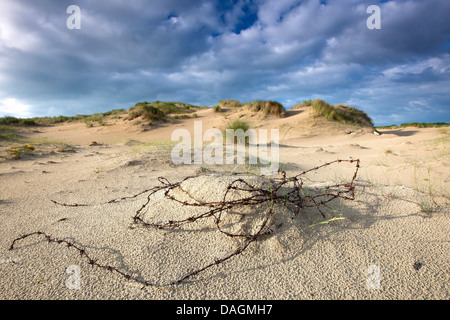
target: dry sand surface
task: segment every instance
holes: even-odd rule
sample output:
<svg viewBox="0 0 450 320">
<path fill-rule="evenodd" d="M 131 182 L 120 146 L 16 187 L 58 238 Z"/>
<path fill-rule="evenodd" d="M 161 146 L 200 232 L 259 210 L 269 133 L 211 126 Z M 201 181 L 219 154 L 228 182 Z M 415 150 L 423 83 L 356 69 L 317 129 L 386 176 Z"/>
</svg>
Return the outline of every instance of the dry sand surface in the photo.
<svg viewBox="0 0 450 320">
<path fill-rule="evenodd" d="M 210 110 L 198 111 L 198 119 L 183 119 L 171 124 L 161 124 L 148 130 L 119 119 L 110 125 L 87 128 L 83 122 L 38 128 L 28 134 L 31 138 L 63 141 L 74 146 L 76 152 L 26 156 L 19 160 L 0 161 L 0 213 L 1 225 L 0 248 L 0 299 L 449 299 L 449 242 L 450 130 L 435 128 L 426 129 L 410 128 L 380 131 L 383 135 L 375 135 L 371 131 L 334 124 L 310 116 L 308 109 L 291 111 L 285 119 L 264 119 L 258 115 L 234 113 L 225 117 Z M 181 229 L 163 230 L 133 227 L 133 215 L 146 201 L 146 194 L 117 203 L 105 203 L 112 199 L 133 195 L 160 184 L 158 177 L 165 177 L 172 182 L 203 172 L 199 177 L 186 182 L 182 188 L 201 201 L 219 201 L 231 180 L 230 171 L 248 171 L 248 166 L 214 166 L 202 171 L 200 165 L 173 165 L 170 158 L 171 134 L 176 127 L 192 130 L 194 121 L 202 121 L 203 129 L 221 128 L 229 119 L 246 118 L 254 128 L 280 128 L 280 166 L 290 176 L 337 159 L 361 159 L 361 166 L 356 181 L 355 200 L 334 200 L 324 211 L 331 217 L 340 218 L 325 224 L 315 208 L 304 208 L 297 214 L 281 203 L 276 204 L 273 217 L 277 225 L 270 234 L 251 244 L 243 253 L 171 287 L 163 285 L 234 251 L 240 242 L 219 232 L 212 218 L 200 220 Z M 82 247 L 101 264 L 110 264 L 125 273 L 162 285 L 157 287 L 145 287 L 120 275 L 90 265 L 78 251 L 61 244 L 47 243 L 44 237 L 30 237 L 16 243 L 13 251 L 8 250 L 14 238 L 36 231 L 41 231 Z M 154 222 L 181 219 L 204 212 L 204 208 L 187 207 L 165 198 L 163 192 L 157 192 L 144 218 Z M 343 163 L 309 173 L 304 188 L 350 180 L 355 166 Z M 239 177 L 263 183 L 273 177 L 255 177 L 243 174 Z M 253 215 L 257 221 L 267 208 L 255 205 Z M 78 203 L 90 206 L 68 207 L 55 204 L 51 200 L 68 204 Z M 73 288 L 74 276 L 79 276 L 79 288 Z M 87 146 L 93 139 L 99 144 Z"/>
</svg>

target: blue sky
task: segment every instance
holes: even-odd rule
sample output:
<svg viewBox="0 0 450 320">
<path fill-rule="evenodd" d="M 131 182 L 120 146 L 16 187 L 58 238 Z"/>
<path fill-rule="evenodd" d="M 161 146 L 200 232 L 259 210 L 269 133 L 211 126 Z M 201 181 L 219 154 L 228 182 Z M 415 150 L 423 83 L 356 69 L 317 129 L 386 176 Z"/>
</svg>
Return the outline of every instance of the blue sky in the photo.
<svg viewBox="0 0 450 320">
<path fill-rule="evenodd" d="M 0 0 L 0 115 L 12 115 L 20 117 L 90 114 L 118 108 L 128 108 L 140 101 L 179 101 L 205 106 L 213 106 L 221 99 L 236 99 L 242 102 L 259 99 L 280 101 L 287 108 L 306 99 L 321 98 L 332 104 L 344 103 L 365 110 L 377 125 L 410 122 L 450 122 L 450 0 L 394 0 L 390 1 L 330 0 L 276 0 L 271 1 L 255 0 L 214 1 L 168 0 L 91 1 L 83 0 Z M 65 26 L 70 14 L 65 12 L 70 4 L 81 8 L 81 30 L 70 30 Z M 371 4 L 381 8 L 381 29 L 367 29 L 366 22 L 370 15 L 366 11 Z"/>
</svg>

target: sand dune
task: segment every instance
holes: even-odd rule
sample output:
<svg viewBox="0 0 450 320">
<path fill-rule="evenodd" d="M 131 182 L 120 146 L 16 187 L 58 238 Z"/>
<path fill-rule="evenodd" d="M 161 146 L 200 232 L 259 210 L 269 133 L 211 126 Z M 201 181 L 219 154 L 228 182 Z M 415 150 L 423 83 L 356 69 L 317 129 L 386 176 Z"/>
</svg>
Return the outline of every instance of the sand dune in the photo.
<svg viewBox="0 0 450 320">
<path fill-rule="evenodd" d="M 111 119 L 107 125 L 88 128 L 84 123 L 69 123 L 39 128 L 24 134 L 31 138 L 63 141 L 74 147 L 74 153 L 55 152 L 0 162 L 0 213 L 2 230 L 0 240 L 0 298 L 5 299 L 449 299 L 449 231 L 450 149 L 448 129 L 430 128 L 412 128 L 381 130 L 382 135 L 375 135 L 372 130 L 334 123 L 313 116 L 307 108 L 287 112 L 286 118 L 268 118 L 245 111 L 222 114 L 205 109 L 197 112 L 198 118 L 180 119 L 146 128 L 121 119 Z M 204 172 L 188 189 L 199 198 L 222 194 L 222 184 L 233 171 L 249 172 L 248 164 L 237 166 L 174 165 L 170 160 L 171 134 L 175 128 L 188 129 L 193 135 L 194 121 L 202 121 L 203 130 L 224 127 L 230 120 L 247 119 L 253 128 L 280 129 L 280 166 L 290 176 L 337 159 L 360 159 L 361 164 L 356 181 L 355 200 L 335 200 L 325 211 L 337 220 L 318 225 L 323 220 L 315 208 L 304 208 L 296 216 L 286 207 L 278 206 L 273 218 L 283 224 L 265 238 L 250 245 L 245 252 L 173 286 L 147 287 L 97 267 L 93 267 L 73 248 L 46 242 L 45 238 L 31 237 L 18 242 L 13 251 L 8 250 L 13 240 L 24 234 L 41 231 L 77 244 L 101 263 L 112 265 L 129 274 L 163 284 L 234 251 L 237 242 L 216 231 L 213 218 L 181 230 L 133 229 L 133 216 L 146 200 L 145 194 L 122 202 L 105 203 L 112 199 L 135 195 L 160 184 L 157 178 L 162 176 L 173 182 Z M 306 176 L 305 187 L 348 181 L 355 169 L 350 165 L 343 164 L 323 168 Z M 202 211 L 177 205 L 159 193 L 145 219 L 174 219 Z M 55 204 L 52 200 L 62 204 L 81 203 L 89 206 L 67 207 Z M 70 285 L 75 276 L 79 276 L 79 288 Z"/>
</svg>

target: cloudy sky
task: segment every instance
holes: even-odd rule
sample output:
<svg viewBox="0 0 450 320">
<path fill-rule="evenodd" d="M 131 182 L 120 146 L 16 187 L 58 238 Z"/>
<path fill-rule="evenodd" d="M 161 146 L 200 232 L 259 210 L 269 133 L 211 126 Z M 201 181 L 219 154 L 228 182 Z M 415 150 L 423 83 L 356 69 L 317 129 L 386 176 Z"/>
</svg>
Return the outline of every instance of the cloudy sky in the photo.
<svg viewBox="0 0 450 320">
<path fill-rule="evenodd" d="M 179 101 L 205 106 L 212 106 L 222 99 L 236 99 L 242 102 L 259 99 L 280 101 L 287 108 L 306 99 L 321 98 L 332 104 L 344 103 L 365 110 L 378 125 L 408 122 L 450 122 L 450 0 L 444 0 L 321 0 L 235 0 L 231 1 L 157 0 L 0 0 L 0 115 L 12 115 L 20 117 L 88 114 L 129 107 L 140 101 Z M 369 29 L 366 24 L 371 15 L 366 9 L 372 4 L 380 8 L 381 29 Z M 66 21 L 72 16 L 66 10 L 71 4 L 80 7 L 80 29 L 69 29 Z"/>
</svg>

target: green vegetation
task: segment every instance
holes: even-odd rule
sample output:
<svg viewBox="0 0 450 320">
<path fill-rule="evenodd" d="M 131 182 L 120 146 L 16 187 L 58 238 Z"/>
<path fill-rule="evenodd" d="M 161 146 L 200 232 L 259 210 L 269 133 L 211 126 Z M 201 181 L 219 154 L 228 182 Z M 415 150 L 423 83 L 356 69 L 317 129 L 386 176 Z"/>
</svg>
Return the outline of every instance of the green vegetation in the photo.
<svg viewBox="0 0 450 320">
<path fill-rule="evenodd" d="M 284 117 L 286 111 L 284 107 L 281 103 L 274 101 L 254 100 L 256 101 L 242 103 L 236 100 L 229 99 L 227 100 L 220 100 L 218 104 L 213 107 L 214 112 L 222 112 L 225 108 L 233 109 L 237 109 L 241 108 L 249 110 L 255 112 L 263 112 L 265 116 L 272 115 L 280 117 Z"/>
<path fill-rule="evenodd" d="M 409 127 L 426 128 L 430 128 L 449 127 L 450 123 L 441 122 L 431 123 L 424 123 L 414 122 L 412 123 L 405 123 L 398 125 L 392 124 L 394 125 L 386 126 L 379 126 L 375 128 L 380 129 L 393 129 Z"/>
<path fill-rule="evenodd" d="M 334 217 L 329 219 L 328 219 L 324 221 L 320 221 L 318 222 L 319 219 L 317 219 L 310 225 L 303 229 L 304 230 L 310 228 L 312 228 L 319 225 L 328 224 L 335 221 L 341 220 L 345 220 L 347 218 L 341 217 Z M 298 229 L 299 233 L 301 230 Z"/>
<path fill-rule="evenodd" d="M 311 106 L 317 116 L 322 116 L 329 120 L 343 123 L 348 124 L 364 126 L 369 127 L 374 127 L 373 123 L 371 119 L 365 112 L 352 107 L 340 104 L 341 105 L 332 105 L 320 99 L 314 100 L 306 100 L 299 105 L 306 106 Z"/>
<path fill-rule="evenodd" d="M 141 117 L 145 120 L 146 120 L 150 122 L 158 120 L 162 120 L 166 121 L 166 115 L 164 112 L 150 104 L 145 104 L 141 105 L 137 105 L 129 109 L 131 111 L 128 115 L 127 119 L 130 120 L 137 119 L 135 118 Z"/>
<path fill-rule="evenodd" d="M 178 102 L 167 102 L 157 101 L 150 103 L 145 101 L 138 103 L 134 106 L 128 110 L 133 111 L 151 107 L 157 109 L 162 112 L 166 115 L 171 114 L 181 114 L 192 113 L 196 111 L 200 107 L 189 104 Z"/>
<path fill-rule="evenodd" d="M 10 158 L 15 159 L 20 159 L 23 155 L 27 154 L 31 154 L 35 149 L 35 147 L 31 145 L 24 145 L 22 146 L 16 147 L 12 147 L 7 150 Z"/>
<path fill-rule="evenodd" d="M 134 140 L 133 143 L 136 144 L 132 147 L 131 151 L 134 153 L 141 153 L 145 151 L 150 148 L 155 149 L 159 151 L 164 151 L 169 152 L 173 149 L 172 148 L 178 143 L 173 141 L 152 142 L 145 142 Z"/>
<path fill-rule="evenodd" d="M 85 117 L 84 117 L 82 121 L 86 124 L 87 127 L 93 127 L 96 122 L 99 125 L 106 125 L 106 123 L 104 121 L 104 115 L 100 113 L 89 116 Z"/>
<path fill-rule="evenodd" d="M 16 133 L 12 126 L 8 125 L 0 125 L 0 142 L 3 141 L 10 141 L 8 142 L 15 141 L 20 141 L 24 139 Z"/>
<path fill-rule="evenodd" d="M 170 114 L 180 115 L 181 118 L 187 117 L 186 114 L 192 114 L 193 117 L 197 117 L 195 111 L 208 107 L 201 107 L 179 102 L 165 102 L 157 101 L 150 103 L 146 101 L 137 103 L 128 110 L 122 109 L 115 109 L 102 113 L 97 113 L 90 115 L 62 116 L 50 117 L 38 117 L 23 119 L 8 116 L 0 118 L 0 125 L 5 126 L 29 126 L 50 125 L 71 122 L 84 122 L 88 128 L 97 125 L 105 126 L 109 123 L 105 122 L 110 119 L 116 119 L 120 118 L 122 114 L 127 115 L 126 119 L 131 120 L 140 117 L 149 122 L 160 120 L 167 121 L 171 121 Z M 4 128 L 0 134 L 0 139 L 9 140 L 13 137 L 11 132 L 6 133 Z"/>
<path fill-rule="evenodd" d="M 91 115 L 61 116 L 63 115 L 52 117 L 44 117 L 22 118 L 18 118 L 7 116 L 0 118 L 0 125 L 21 126 L 30 126 L 49 125 L 70 122 L 82 121 L 86 123 L 88 127 L 93 126 L 94 123 L 97 123 L 101 125 L 105 125 L 103 122 L 103 118 L 109 116 L 117 116 L 126 113 L 127 111 L 123 109 L 116 109 L 103 113 L 98 113 Z"/>
<path fill-rule="evenodd" d="M 185 119 L 190 118 L 190 116 L 186 114 L 181 114 L 183 115 L 176 115 L 172 118 L 177 119 Z"/>
<path fill-rule="evenodd" d="M 35 121 L 32 119 L 21 119 L 9 116 L 5 116 L 5 117 L 0 118 L 0 125 L 10 125 L 29 126 L 33 126 L 37 125 Z"/>
<path fill-rule="evenodd" d="M 261 111 L 266 115 L 273 115 L 277 116 L 282 117 L 284 116 L 286 111 L 282 104 L 278 102 L 274 101 L 270 101 L 256 100 L 251 103 L 247 103 L 243 106 L 252 111 L 258 112 Z"/>
<path fill-rule="evenodd" d="M 158 101 L 150 102 L 145 101 L 137 103 L 128 110 L 122 109 L 115 109 L 102 113 L 97 113 L 90 115 L 62 116 L 48 117 L 18 118 L 10 116 L 0 117 L 0 126 L 29 126 L 50 125 L 69 122 L 84 122 L 88 128 L 97 125 L 108 125 L 106 120 L 117 119 L 124 115 L 126 119 L 132 120 L 140 117 L 149 122 L 161 120 L 170 122 L 173 119 L 180 119 L 192 117 L 198 117 L 195 111 L 208 108 L 180 102 L 166 102 Z M 320 99 L 313 100 L 309 98 L 291 109 L 302 106 L 311 106 L 316 116 L 322 116 L 329 120 L 335 121 L 347 124 L 364 126 L 374 128 L 371 118 L 364 112 L 355 108 L 340 104 L 338 105 L 332 105 Z M 268 101 L 258 100 L 251 102 L 242 103 L 236 100 L 230 99 L 225 100 L 220 100 L 218 104 L 212 108 L 214 112 L 224 112 L 226 108 L 233 109 L 240 108 L 250 110 L 254 112 L 262 112 L 266 115 L 272 115 L 283 117 L 286 111 L 282 104 L 275 101 Z M 376 129 L 393 129 L 409 127 L 426 128 L 437 128 L 442 127 L 442 133 L 446 134 L 446 127 L 450 127 L 450 123 L 443 122 L 429 123 L 411 122 L 413 123 L 403 123 L 399 125 L 394 124 L 389 126 L 377 126 Z M 0 140 L 11 140 L 19 138 L 15 133 L 3 127 L 0 131 Z"/>
<path fill-rule="evenodd" d="M 237 108 L 242 106 L 240 102 L 236 100 L 228 99 L 226 100 L 220 100 L 218 104 L 219 107 L 223 109 L 224 108 Z"/>
<path fill-rule="evenodd" d="M 112 110 L 104 113 L 101 115 L 106 116 L 117 115 L 126 113 L 126 110 L 124 109 L 114 109 Z"/>
<path fill-rule="evenodd" d="M 251 128 L 248 122 L 238 119 L 237 119 L 232 122 L 229 123 L 224 131 L 224 135 L 223 135 L 225 139 L 227 138 L 226 131 L 228 129 L 230 129 L 234 131 L 235 132 L 240 129 L 245 133 L 247 131 Z M 245 143 L 248 144 L 249 142 L 249 138 L 247 135 L 245 138 Z M 234 143 L 238 143 L 237 142 L 238 137 L 236 135 L 234 138 Z"/>
<path fill-rule="evenodd" d="M 241 129 L 245 132 L 250 129 L 250 126 L 248 122 L 237 119 L 230 123 L 229 123 L 226 129 L 230 129 L 235 130 Z"/>
<path fill-rule="evenodd" d="M 188 114 L 192 114 L 193 117 L 197 117 L 197 113 L 193 113 L 202 107 L 200 107 L 189 104 L 178 102 L 165 102 L 157 101 L 150 103 L 146 101 L 138 103 L 134 106 L 130 108 L 127 119 L 132 120 L 140 117 L 149 122 L 150 124 L 154 121 L 161 120 L 165 122 L 169 120 L 169 114 L 175 114 L 174 119 L 189 118 Z"/>
</svg>

